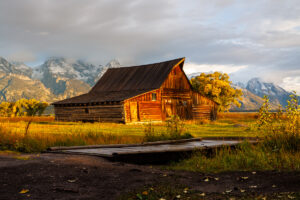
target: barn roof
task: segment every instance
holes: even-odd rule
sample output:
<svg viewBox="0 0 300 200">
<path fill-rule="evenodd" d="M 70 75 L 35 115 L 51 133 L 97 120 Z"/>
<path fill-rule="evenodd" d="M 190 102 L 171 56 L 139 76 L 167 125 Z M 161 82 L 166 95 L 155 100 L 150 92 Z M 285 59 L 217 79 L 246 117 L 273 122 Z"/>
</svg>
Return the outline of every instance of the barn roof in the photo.
<svg viewBox="0 0 300 200">
<path fill-rule="evenodd" d="M 183 60 L 184 62 L 184 58 L 180 58 L 172 60 L 145 65 L 128 67 L 112 68 L 108 69 L 106 72 L 91 90 L 91 91 L 85 94 L 53 103 L 54 105 L 58 104 L 87 103 L 101 102 L 116 101 L 122 101 L 124 100 L 152 90 L 160 88 L 160 87 L 165 80 L 172 69 L 176 65 Z"/>
</svg>

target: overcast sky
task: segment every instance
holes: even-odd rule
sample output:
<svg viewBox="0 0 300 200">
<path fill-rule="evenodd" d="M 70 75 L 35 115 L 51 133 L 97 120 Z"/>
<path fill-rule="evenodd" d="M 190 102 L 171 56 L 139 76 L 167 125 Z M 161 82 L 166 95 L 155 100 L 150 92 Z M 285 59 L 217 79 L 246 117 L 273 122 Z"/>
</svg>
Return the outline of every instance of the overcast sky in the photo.
<svg viewBox="0 0 300 200">
<path fill-rule="evenodd" d="M 200 0 L 42 0 L 0 0 L 0 55 L 10 60 L 21 61 L 31 65 L 39 64 L 49 57 L 56 56 L 81 59 L 97 64 L 104 64 L 115 57 L 124 65 L 143 64 L 171 59 L 179 57 L 186 57 L 185 72 L 190 73 L 204 71 L 221 71 L 233 74 L 232 79 L 244 82 L 253 77 L 257 76 L 279 84 L 286 89 L 296 89 L 300 94 L 300 0 L 294 0 Z"/>
</svg>

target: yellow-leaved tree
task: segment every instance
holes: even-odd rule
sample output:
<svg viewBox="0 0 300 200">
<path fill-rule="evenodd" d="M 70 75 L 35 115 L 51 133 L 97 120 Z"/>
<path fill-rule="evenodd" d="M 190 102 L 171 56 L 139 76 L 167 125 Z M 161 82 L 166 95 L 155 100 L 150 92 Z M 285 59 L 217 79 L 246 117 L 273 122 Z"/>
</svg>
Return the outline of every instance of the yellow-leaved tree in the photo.
<svg viewBox="0 0 300 200">
<path fill-rule="evenodd" d="M 202 73 L 198 76 L 195 77 L 191 79 L 191 83 L 193 87 L 194 90 L 218 103 L 219 103 L 219 107 L 218 111 L 228 111 L 231 105 L 234 104 L 240 107 L 241 103 L 237 100 L 241 100 L 242 92 L 242 90 L 233 88 L 231 85 L 233 83 L 228 79 L 230 78 L 228 74 L 219 72 L 216 72 L 212 73 Z"/>
<path fill-rule="evenodd" d="M 0 105 L 0 116 L 9 117 L 11 117 L 13 114 L 13 103 L 7 102 L 2 102 Z"/>
<path fill-rule="evenodd" d="M 27 117 L 28 116 L 32 116 L 39 115 L 39 116 L 43 113 L 46 108 L 47 108 L 48 104 L 47 102 L 41 102 L 35 99 L 29 99 L 24 102 L 24 108 L 26 112 Z"/>
<path fill-rule="evenodd" d="M 47 102 L 41 102 L 35 99 L 21 99 L 15 102 L 2 102 L 0 105 L 0 116 L 8 117 L 25 116 L 34 116 L 38 115 L 40 116 L 44 111 L 47 108 L 48 104 Z"/>
</svg>

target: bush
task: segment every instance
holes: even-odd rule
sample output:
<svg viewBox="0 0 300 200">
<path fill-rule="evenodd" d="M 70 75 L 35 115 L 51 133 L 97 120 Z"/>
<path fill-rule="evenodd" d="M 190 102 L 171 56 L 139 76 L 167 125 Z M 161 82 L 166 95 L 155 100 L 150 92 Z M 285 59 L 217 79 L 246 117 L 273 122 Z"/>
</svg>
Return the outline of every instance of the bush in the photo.
<svg viewBox="0 0 300 200">
<path fill-rule="evenodd" d="M 267 150 L 276 151 L 284 150 L 286 151 L 295 152 L 300 150 L 300 109 L 298 103 L 298 97 L 294 91 L 294 94 L 290 96 L 292 98 L 288 102 L 288 104 L 285 109 L 286 113 L 284 117 L 281 107 L 279 107 L 277 113 L 270 114 L 268 103 L 269 99 L 265 95 L 264 99 L 265 101 L 259 112 L 259 117 L 257 121 L 257 125 L 258 129 L 262 131 L 266 135 L 264 141 L 265 146 Z"/>
</svg>

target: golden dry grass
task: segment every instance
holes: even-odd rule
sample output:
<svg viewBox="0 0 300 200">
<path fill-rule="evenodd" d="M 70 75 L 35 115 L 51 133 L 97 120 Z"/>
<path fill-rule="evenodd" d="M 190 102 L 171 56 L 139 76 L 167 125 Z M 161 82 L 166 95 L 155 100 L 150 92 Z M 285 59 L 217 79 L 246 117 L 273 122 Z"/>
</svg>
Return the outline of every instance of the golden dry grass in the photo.
<svg viewBox="0 0 300 200">
<path fill-rule="evenodd" d="M 71 122 L 60 122 L 54 121 L 54 117 L 18 117 L 10 118 L 0 117 L 0 149 L 5 150 L 14 150 L 26 152 L 37 152 L 42 151 L 51 146 L 93 145 L 95 144 L 140 143 L 144 141 L 145 129 L 145 124 L 130 124 L 128 125 L 112 123 L 93 123 Z M 253 114 L 244 113 L 239 119 L 237 115 L 223 114 L 221 115 L 219 120 L 213 122 L 207 121 L 203 123 L 195 122 L 191 121 L 185 122 L 184 128 L 184 132 L 190 133 L 193 137 L 222 136 L 259 136 L 259 134 L 251 130 L 251 125 L 254 121 Z M 152 124 L 156 134 L 166 133 L 166 123 Z M 26 126 L 31 119 L 32 121 L 27 136 L 25 130 Z"/>
</svg>

